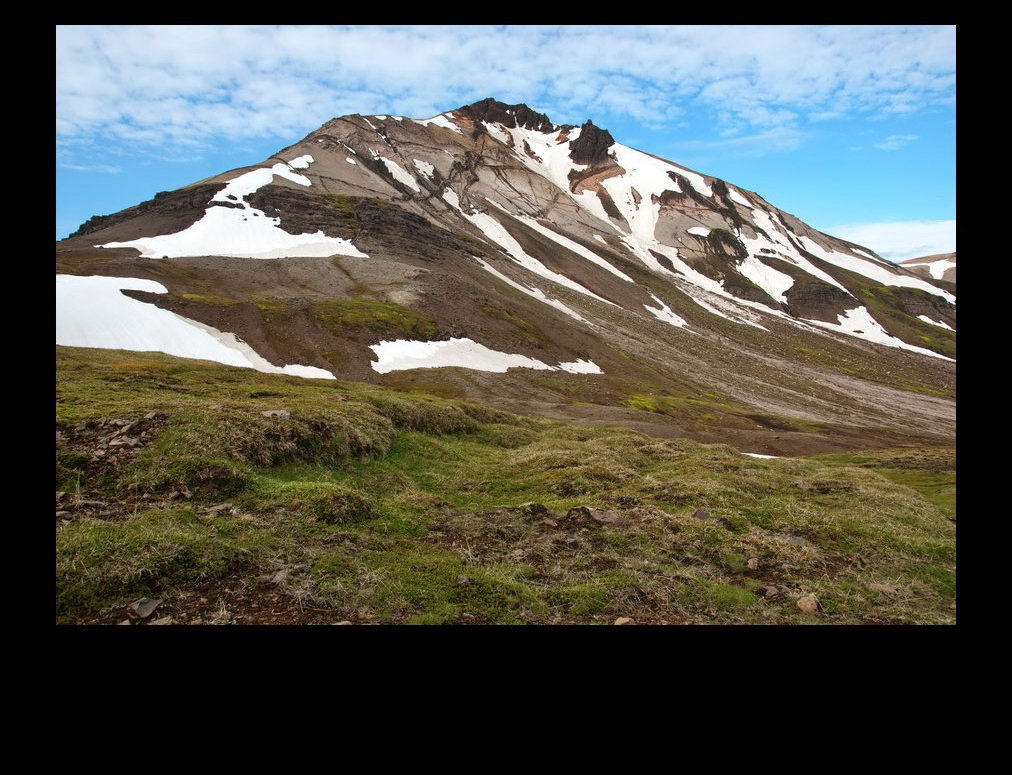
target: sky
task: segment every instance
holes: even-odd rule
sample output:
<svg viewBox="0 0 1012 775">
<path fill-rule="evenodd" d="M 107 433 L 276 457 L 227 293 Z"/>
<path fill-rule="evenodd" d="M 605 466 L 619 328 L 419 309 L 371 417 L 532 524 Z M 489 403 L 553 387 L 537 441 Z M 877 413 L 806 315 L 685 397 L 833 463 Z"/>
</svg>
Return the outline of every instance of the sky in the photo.
<svg viewBox="0 0 1012 775">
<path fill-rule="evenodd" d="M 56 30 L 56 237 L 64 238 L 92 215 L 111 213 L 170 190 L 234 168 L 258 163 L 336 116 L 354 113 L 426 118 L 490 96 L 508 103 L 526 103 L 558 123 L 582 124 L 589 117 L 618 141 L 751 190 L 818 229 L 864 245 L 893 260 L 955 250 L 955 28 L 950 26 L 636 26 L 358 26 L 354 27 L 290 26 L 62 26 Z"/>
</svg>

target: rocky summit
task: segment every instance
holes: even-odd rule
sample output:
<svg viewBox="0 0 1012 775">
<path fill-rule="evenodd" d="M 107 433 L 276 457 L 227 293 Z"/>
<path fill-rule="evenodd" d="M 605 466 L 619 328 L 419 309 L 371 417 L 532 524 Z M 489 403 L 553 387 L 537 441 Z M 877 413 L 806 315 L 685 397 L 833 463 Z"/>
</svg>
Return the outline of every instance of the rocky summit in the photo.
<svg viewBox="0 0 1012 775">
<path fill-rule="evenodd" d="M 527 106 L 487 99 L 429 118 L 353 115 L 337 117 L 266 160 L 193 183 L 110 215 L 96 215 L 56 246 L 57 342 L 60 348 L 58 517 L 74 541 L 87 542 L 81 524 L 131 525 L 139 505 L 172 514 L 193 501 L 192 517 L 158 517 L 180 546 L 194 540 L 219 560 L 233 550 L 223 524 L 243 534 L 272 512 L 284 521 L 308 514 L 330 534 L 382 519 L 393 534 L 321 571 L 312 552 L 293 566 L 253 559 L 257 581 L 285 572 L 264 597 L 277 613 L 267 621 L 324 621 L 335 604 L 344 622 L 367 610 L 382 620 L 579 621 L 675 622 L 713 619 L 763 620 L 752 586 L 789 621 L 838 613 L 844 620 L 947 617 L 944 599 L 926 614 L 881 591 L 868 594 L 893 606 L 889 615 L 834 604 L 834 594 L 790 582 L 791 568 L 840 570 L 847 543 L 800 522 L 779 523 L 773 501 L 749 511 L 748 498 L 784 497 L 811 504 L 872 493 L 888 503 L 903 474 L 838 473 L 853 450 L 874 450 L 869 467 L 905 471 L 899 449 L 951 449 L 955 431 L 955 254 L 891 263 L 867 248 L 815 230 L 758 193 L 627 146 L 593 121 L 561 125 Z M 135 577 L 117 565 L 107 589 L 66 571 L 61 610 L 68 621 L 136 621 L 123 596 L 166 598 L 163 618 L 214 617 L 165 595 L 177 583 L 206 598 L 232 583 L 173 576 L 171 557 Z M 439 605 L 348 592 L 351 579 L 407 550 L 397 542 L 425 533 L 425 561 L 438 564 Z M 485 447 L 444 447 L 447 461 L 510 459 L 519 483 L 453 499 L 420 467 L 445 435 L 462 433 Z M 636 572 L 622 576 L 626 550 L 601 550 L 595 572 L 579 564 L 603 531 L 629 535 L 658 549 L 652 560 L 704 579 L 669 609 L 671 590 Z M 333 481 L 354 495 L 328 500 L 322 479 L 294 493 L 276 467 L 378 458 L 389 461 L 370 472 L 344 473 Z M 490 577 L 487 562 L 535 568 L 571 550 L 565 583 L 542 595 L 520 577 Z M 248 612 L 259 594 L 237 581 L 226 594 Z M 640 588 L 642 596 L 608 591 L 618 587 L 587 579 L 610 574 Z M 324 615 L 290 604 L 314 584 Z M 774 481 L 728 473 L 744 460 L 757 471 L 779 471 Z M 787 471 L 779 457 L 837 456 Z M 493 588 L 511 614 L 498 618 L 482 595 Z M 719 554 L 702 537 L 677 549 L 671 535 L 711 536 Z M 343 586 L 345 596 L 321 592 L 320 578 Z M 477 571 L 457 551 L 465 543 L 478 559 Z M 225 531 L 212 541 L 201 532 L 212 523 Z M 488 468 L 469 469 L 478 488 Z M 864 550 L 864 562 L 894 562 Z M 940 534 L 952 524 L 934 512 Z M 513 496 L 538 501 L 525 511 Z M 727 501 L 714 487 L 739 493 Z"/>
</svg>

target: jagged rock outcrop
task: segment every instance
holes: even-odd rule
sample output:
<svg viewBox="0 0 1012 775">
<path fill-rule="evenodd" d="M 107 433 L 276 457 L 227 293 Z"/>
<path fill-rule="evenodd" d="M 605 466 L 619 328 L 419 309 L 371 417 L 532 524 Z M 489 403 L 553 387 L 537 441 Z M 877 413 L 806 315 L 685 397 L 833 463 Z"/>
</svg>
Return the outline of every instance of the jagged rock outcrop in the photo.
<svg viewBox="0 0 1012 775">
<path fill-rule="evenodd" d="M 576 140 L 570 143 L 570 157 L 575 163 L 592 165 L 602 163 L 608 159 L 608 151 L 615 142 L 609 131 L 596 126 L 589 120 L 580 127 L 580 133 Z"/>
<path fill-rule="evenodd" d="M 551 131 L 554 127 L 547 115 L 535 111 L 524 104 L 508 105 L 492 98 L 486 98 L 470 105 L 459 108 L 457 112 L 477 123 L 484 122 L 493 122 L 515 127 L 521 127 L 541 132 Z"/>
</svg>

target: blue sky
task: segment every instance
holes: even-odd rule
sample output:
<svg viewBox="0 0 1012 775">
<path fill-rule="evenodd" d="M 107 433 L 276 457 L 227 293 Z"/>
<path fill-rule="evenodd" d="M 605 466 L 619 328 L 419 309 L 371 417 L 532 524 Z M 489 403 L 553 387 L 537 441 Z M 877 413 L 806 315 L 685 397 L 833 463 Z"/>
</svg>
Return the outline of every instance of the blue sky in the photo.
<svg viewBox="0 0 1012 775">
<path fill-rule="evenodd" d="M 191 27 L 72 27 L 57 29 L 57 238 L 65 236 L 93 214 L 107 214 L 227 169 L 257 163 L 334 116 L 351 113 L 404 115 L 424 118 L 488 96 L 531 105 L 559 123 L 581 123 L 589 116 L 619 141 L 750 189 L 819 229 L 859 242 L 893 259 L 955 249 L 955 29 L 951 27 L 641 27 Z"/>
</svg>

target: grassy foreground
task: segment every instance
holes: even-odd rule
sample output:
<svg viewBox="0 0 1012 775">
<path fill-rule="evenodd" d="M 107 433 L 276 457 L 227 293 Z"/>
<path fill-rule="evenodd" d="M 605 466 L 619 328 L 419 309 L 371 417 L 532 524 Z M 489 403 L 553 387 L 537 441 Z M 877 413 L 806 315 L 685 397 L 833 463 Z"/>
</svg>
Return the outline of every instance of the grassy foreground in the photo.
<svg viewBox="0 0 1012 775">
<path fill-rule="evenodd" d="M 57 348 L 57 621 L 65 623 L 139 621 L 127 607 L 141 596 L 164 600 L 150 620 L 180 623 L 611 623 L 622 617 L 644 623 L 952 623 L 955 617 L 954 461 L 951 449 L 904 449 L 817 458 L 754 459 L 722 445 L 656 439 L 622 428 L 589 427 L 509 414 L 467 403 L 349 383 L 276 376 L 151 353 Z"/>
</svg>

